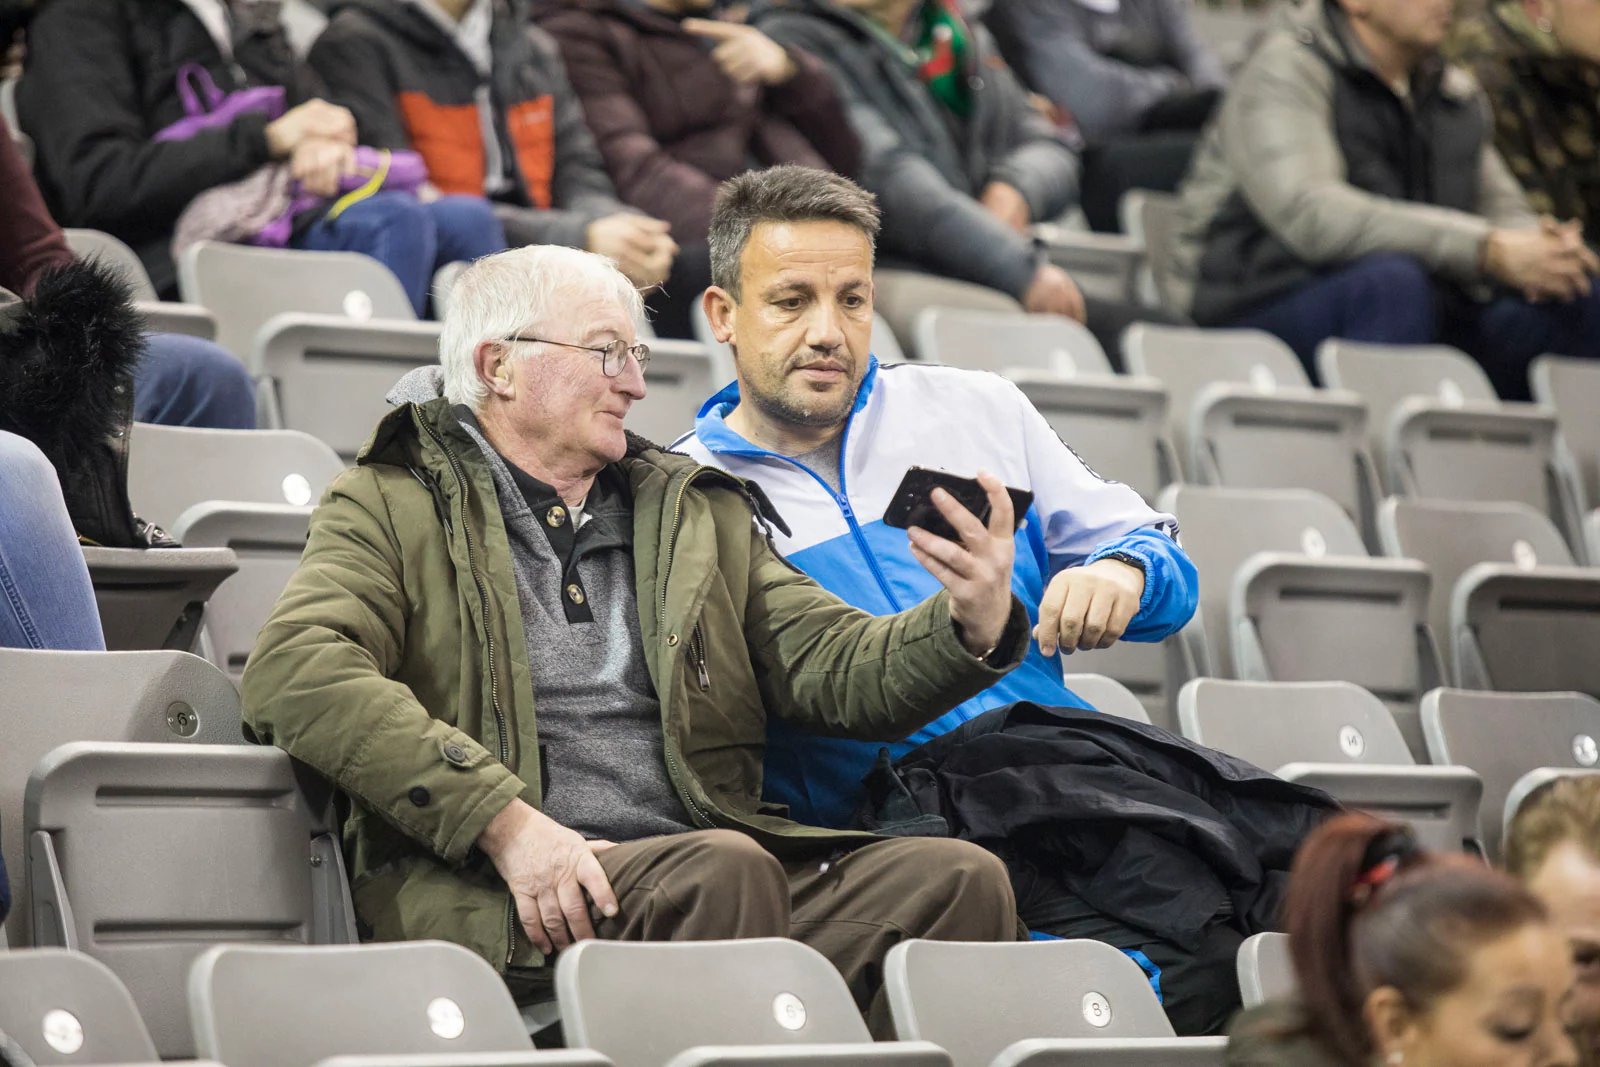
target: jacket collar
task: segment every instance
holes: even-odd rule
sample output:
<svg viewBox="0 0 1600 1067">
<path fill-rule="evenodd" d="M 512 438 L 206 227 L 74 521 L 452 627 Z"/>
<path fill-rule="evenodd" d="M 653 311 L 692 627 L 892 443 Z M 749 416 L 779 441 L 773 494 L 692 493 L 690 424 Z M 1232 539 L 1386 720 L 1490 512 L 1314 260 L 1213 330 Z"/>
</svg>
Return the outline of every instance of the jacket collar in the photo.
<svg viewBox="0 0 1600 1067">
<path fill-rule="evenodd" d="M 703 403 L 695 423 L 694 434 L 712 454 L 751 457 L 766 457 L 776 454 L 752 443 L 726 425 L 725 417 L 739 404 L 740 394 L 737 379 Z M 869 362 L 847 420 L 847 426 L 866 405 L 875 386 L 879 365 L 875 356 L 869 354 Z"/>
</svg>

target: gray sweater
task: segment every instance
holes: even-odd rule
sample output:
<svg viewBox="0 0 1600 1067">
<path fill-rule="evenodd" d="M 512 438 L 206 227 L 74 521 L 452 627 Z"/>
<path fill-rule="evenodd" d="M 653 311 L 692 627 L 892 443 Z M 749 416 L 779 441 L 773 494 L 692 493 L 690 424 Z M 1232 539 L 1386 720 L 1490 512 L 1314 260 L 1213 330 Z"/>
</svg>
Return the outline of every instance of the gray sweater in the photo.
<svg viewBox="0 0 1600 1067">
<path fill-rule="evenodd" d="M 1161 99 L 1186 89 L 1221 88 L 1227 80 L 1220 63 L 1204 46 L 1193 29 L 1183 0 L 1121 0 L 1116 13 L 1101 13 L 1074 0 L 996 0 L 987 18 L 999 35 L 1028 83 L 1072 114 L 1086 138 L 1098 140 L 1136 131 L 1144 114 Z"/>
</svg>

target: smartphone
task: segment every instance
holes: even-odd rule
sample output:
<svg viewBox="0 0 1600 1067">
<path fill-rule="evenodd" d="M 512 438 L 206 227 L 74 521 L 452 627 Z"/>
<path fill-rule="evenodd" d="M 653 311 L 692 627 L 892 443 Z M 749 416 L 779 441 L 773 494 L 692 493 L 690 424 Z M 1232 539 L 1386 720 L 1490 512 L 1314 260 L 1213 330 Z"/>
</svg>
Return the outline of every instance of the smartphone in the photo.
<svg viewBox="0 0 1600 1067">
<path fill-rule="evenodd" d="M 914 526 L 955 542 L 961 540 L 955 530 L 945 519 L 931 499 L 932 490 L 941 487 L 984 523 L 988 523 L 991 510 L 987 494 L 976 479 L 959 476 L 942 470 L 913 466 L 907 471 L 882 518 L 887 526 L 905 529 Z M 1020 527 L 1033 500 L 1033 495 L 1030 491 L 1007 487 L 1013 506 L 1015 527 Z"/>
</svg>

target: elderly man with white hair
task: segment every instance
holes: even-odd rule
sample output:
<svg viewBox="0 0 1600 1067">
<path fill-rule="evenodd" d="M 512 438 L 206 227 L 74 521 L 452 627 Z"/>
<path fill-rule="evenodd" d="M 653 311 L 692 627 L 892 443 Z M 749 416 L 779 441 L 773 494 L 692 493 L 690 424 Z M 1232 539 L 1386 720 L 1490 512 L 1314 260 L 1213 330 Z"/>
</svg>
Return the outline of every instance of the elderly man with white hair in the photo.
<svg viewBox="0 0 1600 1067">
<path fill-rule="evenodd" d="M 883 954 L 900 939 L 1011 940 L 1017 927 L 1006 870 L 978 846 L 949 839 L 888 839 L 799 825 L 761 801 L 763 749 L 769 715 L 820 733 L 886 741 L 901 737 L 989 686 L 1024 656 L 1028 619 L 1008 586 L 1013 556 L 1011 503 L 997 479 L 984 477 L 994 514 L 987 528 L 948 496 L 938 503 L 962 539 L 924 538 L 946 588 L 908 612 L 877 618 L 845 605 L 774 553 L 767 526 L 778 521 L 756 486 L 624 432 L 629 407 L 644 398 L 648 348 L 635 340 L 640 297 L 608 260 L 567 248 L 527 247 L 482 259 L 459 278 L 444 325 L 440 367 L 408 374 L 354 468 L 334 481 L 313 518 L 303 562 L 261 633 L 242 682 L 246 721 L 258 740 L 278 745 L 328 778 L 350 802 L 343 840 L 362 936 L 380 940 L 443 938 L 470 947 L 501 969 L 521 1001 L 549 990 L 551 956 L 583 937 L 652 940 L 795 936 L 838 965 L 878 1034 L 889 1033 L 879 976 Z"/>
</svg>

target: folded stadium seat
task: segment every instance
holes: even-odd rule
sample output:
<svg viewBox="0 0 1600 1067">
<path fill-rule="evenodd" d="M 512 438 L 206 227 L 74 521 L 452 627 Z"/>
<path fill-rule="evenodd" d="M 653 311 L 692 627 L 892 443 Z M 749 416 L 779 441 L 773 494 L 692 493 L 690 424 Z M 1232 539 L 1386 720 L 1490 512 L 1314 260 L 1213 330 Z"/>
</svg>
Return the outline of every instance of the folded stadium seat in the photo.
<svg viewBox="0 0 1600 1067">
<path fill-rule="evenodd" d="M 1183 632 L 1202 675 L 1260 681 L 1351 681 L 1377 696 L 1391 711 L 1415 759 L 1424 761 L 1426 752 L 1416 708 L 1423 694 L 1441 683 L 1440 662 L 1428 621 L 1430 575 L 1419 561 L 1368 558 L 1357 530 L 1344 511 L 1325 496 L 1302 490 L 1253 490 L 1176 486 L 1163 493 L 1162 508 L 1179 518 L 1185 548 L 1199 572 L 1200 604 L 1195 618 Z"/>
<path fill-rule="evenodd" d="M 288 754 L 274 748 L 253 746 L 71 742 L 48 753 L 27 781 L 24 814 L 32 942 L 82 951 L 105 963 L 128 986 L 163 1059 L 191 1057 L 194 1047 L 183 983 L 190 965 L 203 949 L 221 942 L 345 943 L 355 940 L 356 926 L 337 835 L 331 824 L 332 801 L 322 781 L 309 773 L 304 792 Z"/>
<path fill-rule="evenodd" d="M 1587 515 L 1584 520 L 1585 541 L 1588 553 L 1588 559 L 1600 565 L 1600 509 L 1596 509 Z"/>
<path fill-rule="evenodd" d="M 715 384 L 718 389 L 735 380 L 735 368 L 731 347 L 715 338 L 704 310 L 703 299 L 696 299 L 691 306 L 691 325 L 695 339 L 704 345 L 712 360 Z M 881 364 L 905 362 L 907 357 L 887 320 L 875 311 L 869 347 Z"/>
<path fill-rule="evenodd" d="M 1177 464 L 1166 435 L 1167 391 L 1154 379 L 1117 376 L 1098 342 L 1086 328 L 1065 317 L 1042 315 L 1019 316 L 992 312 L 928 307 L 917 318 L 917 348 L 923 360 L 1002 374 L 1014 381 L 1066 443 L 1096 471 L 1127 484 L 1151 501 L 1162 487 L 1177 480 Z"/>
<path fill-rule="evenodd" d="M 352 459 L 390 405 L 383 399 L 404 372 L 438 362 L 439 323 L 419 321 L 398 280 L 379 261 L 358 253 L 270 249 L 203 241 L 186 249 L 179 261 L 179 287 L 185 299 L 211 309 L 218 318 L 218 341 L 240 358 L 258 381 L 258 416 L 262 427 L 300 429 L 323 440 L 345 459 Z"/>
<path fill-rule="evenodd" d="M 597 1050 L 620 1067 L 711 1067 L 758 1067 L 763 1064 L 817 1067 L 950 1067 L 949 1054 L 926 1042 L 874 1043 L 843 979 L 827 958 L 803 943 L 782 937 L 729 941 L 635 943 L 588 940 L 562 952 L 556 962 L 556 988 L 567 1046 Z"/>
<path fill-rule="evenodd" d="M 179 652 L 85 652 L 0 649 L 0 734 L 6 738 L 0 752 L 0 847 L 13 882 L 13 911 L 5 926 L 6 939 L 14 947 L 27 945 L 27 886 L 22 876 L 25 864 L 21 814 L 28 775 L 49 752 L 71 741 L 158 741 L 232 745 L 242 744 L 240 696 L 224 674 L 199 657 Z"/>
<path fill-rule="evenodd" d="M 1147 710 L 1136 694 L 1114 679 L 1101 674 L 1080 673 L 1063 675 L 1063 684 L 1099 711 L 1137 722 L 1149 724 L 1152 720 Z"/>
<path fill-rule="evenodd" d="M 1287 934 L 1269 932 L 1252 935 L 1241 944 L 1238 956 L 1238 972 L 1243 1006 L 1248 1009 L 1267 1001 L 1293 996 L 1297 983 L 1289 950 L 1289 939 Z"/>
<path fill-rule="evenodd" d="M 170 532 L 187 508 L 214 500 L 301 507 L 316 505 L 328 484 L 346 466 L 326 443 L 308 434 L 291 430 L 233 430 L 134 424 L 129 449 L 128 487 L 131 504 L 138 515 Z"/>
<path fill-rule="evenodd" d="M 1555 415 L 1533 404 L 1500 402 L 1483 370 L 1465 354 L 1447 346 L 1387 346 L 1328 340 L 1317 350 L 1318 371 L 1330 386 L 1356 391 L 1368 402 L 1371 453 L 1378 462 L 1386 493 L 1412 498 L 1522 502 L 1549 516 L 1576 551 L 1582 551 L 1577 491 L 1557 452 Z"/>
<path fill-rule="evenodd" d="M 990 311 L 1003 314 L 1027 314 L 1019 301 L 1007 294 L 984 286 L 909 269 L 878 267 L 873 273 L 875 309 L 893 332 L 910 360 L 925 358 L 915 347 L 915 321 L 921 311 L 930 307 L 940 307 Z"/>
<path fill-rule="evenodd" d="M 0 952 L 0 1033 L 15 1041 L 36 1065 L 154 1063 L 159 1057 L 134 1003 L 123 983 L 105 965 L 81 953 L 57 949 Z"/>
<path fill-rule="evenodd" d="M 1264 332 L 1248 330 L 1208 330 L 1135 324 L 1123 336 L 1124 355 L 1130 370 L 1160 379 L 1170 392 L 1169 430 L 1189 482 L 1240 488 L 1313 490 L 1333 499 L 1360 528 L 1367 545 L 1374 546 L 1373 516 L 1378 498 L 1377 481 L 1365 447 L 1367 410 L 1360 397 L 1347 392 L 1313 389 L 1297 357 L 1283 342 Z"/>
<path fill-rule="evenodd" d="M 667 446 L 692 429 L 699 409 L 717 388 L 712 361 L 704 346 L 695 341 L 664 339 L 648 341 L 651 352 L 650 363 L 644 373 L 647 395 L 630 407 L 625 423 L 628 430 L 662 446 Z"/>
<path fill-rule="evenodd" d="M 1146 190 L 1131 190 L 1124 194 L 1119 204 L 1119 212 L 1124 232 L 1141 245 L 1145 253 L 1139 279 L 1139 302 L 1147 306 L 1161 309 L 1173 314 L 1181 314 L 1170 294 L 1171 259 L 1177 236 L 1181 200 L 1177 195 Z"/>
<path fill-rule="evenodd" d="M 1066 271 L 1086 297 L 1108 302 L 1132 304 L 1137 302 L 1139 287 L 1139 269 L 1144 259 L 1144 248 L 1139 241 L 1128 235 L 1092 232 L 1063 226 L 1052 222 L 1041 222 L 1032 227 L 1032 237 L 1043 244 L 1050 262 Z"/>
<path fill-rule="evenodd" d="M 1426 695 L 1422 703 L 1422 721 L 1433 763 L 1471 767 L 1484 779 L 1483 828 L 1488 854 L 1498 860 L 1501 847 L 1501 816 L 1517 781 L 1529 772 L 1544 768 L 1588 772 L 1600 765 L 1600 702 L 1591 696 L 1574 693 L 1484 693 L 1442 688 Z"/>
<path fill-rule="evenodd" d="M 206 603 L 221 583 L 240 569 L 234 551 L 224 548 L 113 549 L 85 546 L 82 550 L 94 588 L 106 646 L 111 651 L 175 650 L 190 651 L 199 648 Z"/>
<path fill-rule="evenodd" d="M 67 243 L 80 260 L 96 260 L 121 273 L 132 288 L 136 309 L 144 316 L 148 331 L 191 335 L 213 341 L 217 337 L 217 320 L 211 312 L 198 304 L 161 301 L 139 256 L 119 238 L 97 230 L 68 228 L 63 231 Z"/>
<path fill-rule="evenodd" d="M 534 1052 L 518 1010 L 499 975 L 484 960 L 463 947 L 439 940 L 355 946 L 221 945 L 207 949 L 193 963 L 186 986 L 196 1048 L 202 1056 L 225 1061 L 229 1067 L 311 1067 L 335 1057 L 346 1067 L 607 1067 L 606 1058 L 590 1051 Z"/>
<path fill-rule="evenodd" d="M 1465 688 L 1528 691 L 1574 690 L 1600 695 L 1600 589 L 1600 569 L 1577 567 L 1561 535 L 1544 515 L 1521 503 L 1476 503 L 1390 498 L 1380 513 L 1381 538 L 1388 555 L 1414 558 L 1428 565 L 1434 579 L 1429 618 L 1456 684 Z"/>
<path fill-rule="evenodd" d="M 1179 717 L 1184 737 L 1274 772 L 1288 780 L 1323 789 L 1346 805 L 1410 824 L 1423 844 L 1438 851 L 1475 850 L 1480 840 L 1479 815 L 1485 784 L 1468 766 L 1417 766 L 1389 710 L 1371 694 L 1349 682 L 1271 683 L 1197 679 L 1187 684 L 1179 695 Z"/>
<path fill-rule="evenodd" d="M 1594 416 L 1600 409 L 1600 368 L 1593 360 L 1546 355 L 1536 359 L 1531 368 L 1530 379 L 1533 394 L 1540 404 L 1554 409 L 1557 421 L 1559 455 L 1578 490 L 1580 507 L 1587 510 L 1600 509 L 1600 420 Z M 1600 563 L 1600 557 L 1591 556 L 1589 561 Z"/>
<path fill-rule="evenodd" d="M 1056 1067 L 1109 1067 L 1114 1064 L 1221 1065 L 1226 1038 L 1176 1038 L 1145 971 L 1121 951 L 1099 941 L 1071 940 L 1005 943 L 939 942 L 913 938 L 890 949 L 884 964 L 886 988 L 896 1031 L 901 1038 L 930 1041 L 949 1051 L 956 1067 Z"/>
</svg>

